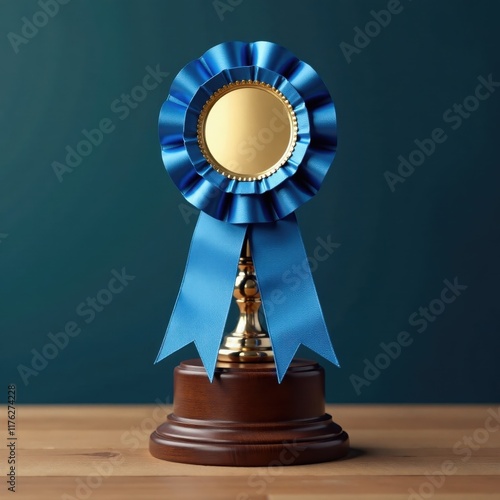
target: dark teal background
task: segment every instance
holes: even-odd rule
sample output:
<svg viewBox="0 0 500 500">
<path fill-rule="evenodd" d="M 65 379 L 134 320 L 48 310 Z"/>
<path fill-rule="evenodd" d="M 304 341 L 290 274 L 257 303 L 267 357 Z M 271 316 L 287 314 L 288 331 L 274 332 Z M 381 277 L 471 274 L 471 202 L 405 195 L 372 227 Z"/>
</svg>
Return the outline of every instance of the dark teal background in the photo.
<svg viewBox="0 0 500 500">
<path fill-rule="evenodd" d="M 1 384 L 17 383 L 19 403 L 151 402 L 171 396 L 172 369 L 182 359 L 197 355 L 192 346 L 153 366 L 177 294 L 196 217 L 185 219 L 180 211 L 188 207 L 163 168 L 157 136 L 157 116 L 174 76 L 185 64 L 219 42 L 230 40 L 269 40 L 284 45 L 315 68 L 328 86 L 338 111 L 339 151 L 320 193 L 297 212 L 307 250 L 312 254 L 319 236 L 341 244 L 330 257 L 313 273 L 342 369 L 324 364 L 327 376 L 327 400 L 347 402 L 494 402 L 500 398 L 498 308 L 499 282 L 499 135 L 500 89 L 495 92 L 454 131 L 442 113 L 474 92 L 480 75 L 500 81 L 498 26 L 500 5 L 493 1 L 402 1 L 403 10 L 348 63 L 340 47 L 341 42 L 353 44 L 354 30 L 372 20 L 371 10 L 385 9 L 388 1 L 284 1 L 244 0 L 220 19 L 211 1 L 71 1 L 15 54 L 7 36 L 11 31 L 20 34 L 23 15 L 31 19 L 40 8 L 36 1 L 1 1 L 0 6 L 0 272 Z M 84 129 L 94 129 L 102 118 L 110 118 L 116 128 L 60 183 L 50 164 L 64 161 L 66 145 L 76 147 Z M 439 126 L 448 138 L 392 193 L 383 173 L 397 170 L 399 154 L 408 158 L 416 139 L 425 139 Z M 107 285 L 113 269 L 123 269 L 136 278 L 87 324 L 76 312 L 77 306 Z M 110 109 L 111 103 L 140 83 L 150 65 L 170 74 L 123 121 Z M 351 375 L 363 376 L 364 365 L 382 352 L 380 343 L 392 342 L 404 329 L 414 342 L 356 394 Z M 34 348 L 38 353 L 68 321 L 76 321 L 82 332 L 24 384 L 18 366 L 31 367 Z M 411 314 L 440 296 L 444 279 L 468 286 L 421 334 L 407 321 Z"/>
</svg>

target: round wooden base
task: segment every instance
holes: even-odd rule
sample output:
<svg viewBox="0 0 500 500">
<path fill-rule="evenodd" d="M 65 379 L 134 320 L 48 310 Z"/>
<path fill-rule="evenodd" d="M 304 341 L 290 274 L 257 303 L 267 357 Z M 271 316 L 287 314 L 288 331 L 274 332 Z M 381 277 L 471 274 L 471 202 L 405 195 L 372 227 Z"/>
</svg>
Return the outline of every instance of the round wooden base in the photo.
<svg viewBox="0 0 500 500">
<path fill-rule="evenodd" d="M 153 456 L 170 461 L 194 464 L 231 466 L 252 466 L 295 465 L 329 461 L 346 455 L 349 449 L 349 437 L 325 412 L 324 401 L 324 371 L 316 362 L 299 359 L 293 361 L 282 382 L 278 385 L 274 363 L 237 364 L 219 362 L 211 384 L 200 359 L 183 361 L 174 371 L 174 410 L 150 437 L 150 451 Z"/>
</svg>

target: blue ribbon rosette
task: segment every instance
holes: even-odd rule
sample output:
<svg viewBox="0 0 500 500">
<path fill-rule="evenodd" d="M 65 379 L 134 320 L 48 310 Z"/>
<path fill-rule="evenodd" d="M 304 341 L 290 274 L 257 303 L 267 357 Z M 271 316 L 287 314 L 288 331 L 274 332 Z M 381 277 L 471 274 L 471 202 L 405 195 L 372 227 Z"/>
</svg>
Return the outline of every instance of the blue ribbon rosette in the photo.
<svg viewBox="0 0 500 500">
<path fill-rule="evenodd" d="M 237 265 L 244 240 L 248 236 L 259 285 L 263 307 L 274 355 L 278 380 L 282 379 L 299 346 L 303 344 L 338 366 L 316 291 L 294 211 L 317 193 L 334 157 L 336 149 L 336 118 L 334 105 L 327 89 L 315 71 L 285 48 L 270 42 L 261 41 L 253 43 L 231 42 L 219 44 L 185 66 L 174 79 L 169 94 L 160 111 L 159 132 L 163 161 L 171 178 L 186 199 L 201 211 L 193 236 L 183 280 L 165 336 L 156 362 L 194 341 L 210 380 L 213 379 L 219 349 L 231 302 Z M 219 93 L 226 93 L 239 86 L 262 87 L 275 93 L 289 110 L 293 129 L 293 145 L 274 167 L 253 176 L 241 176 L 234 172 L 222 169 L 207 152 L 200 138 L 200 119 Z M 300 280 L 290 278 L 292 270 L 300 266 Z M 252 110 L 248 108 L 241 120 L 251 119 Z M 278 130 L 281 124 L 275 119 L 269 126 Z M 224 133 L 229 134 L 231 128 L 224 126 Z M 262 133 L 262 141 L 267 141 L 269 137 Z"/>
</svg>

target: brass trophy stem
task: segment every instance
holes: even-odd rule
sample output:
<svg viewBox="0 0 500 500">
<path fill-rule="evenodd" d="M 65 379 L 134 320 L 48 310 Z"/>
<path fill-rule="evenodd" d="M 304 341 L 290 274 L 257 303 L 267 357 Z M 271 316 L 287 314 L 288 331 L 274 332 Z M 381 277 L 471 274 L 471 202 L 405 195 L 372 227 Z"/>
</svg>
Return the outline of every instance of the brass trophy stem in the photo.
<svg viewBox="0 0 500 500">
<path fill-rule="evenodd" d="M 236 278 L 233 294 L 240 312 L 240 316 L 235 329 L 224 337 L 218 356 L 218 361 L 228 362 L 271 362 L 274 358 L 270 338 L 260 323 L 259 316 L 259 311 L 262 302 L 250 248 L 250 242 L 247 235 L 244 242 L 238 265 L 239 272 Z"/>
</svg>

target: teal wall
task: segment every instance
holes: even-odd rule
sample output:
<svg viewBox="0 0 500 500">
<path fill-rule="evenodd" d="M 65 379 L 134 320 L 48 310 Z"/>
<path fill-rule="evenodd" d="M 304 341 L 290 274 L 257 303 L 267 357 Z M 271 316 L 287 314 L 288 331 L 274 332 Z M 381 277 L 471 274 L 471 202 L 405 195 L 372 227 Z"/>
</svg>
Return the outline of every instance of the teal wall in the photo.
<svg viewBox="0 0 500 500">
<path fill-rule="evenodd" d="M 297 1 L 221 0 L 229 8 L 219 16 L 212 1 L 97 1 L 71 0 L 45 19 L 36 1 L 3 0 L 0 4 L 0 281 L 1 383 L 17 383 L 19 403 L 151 402 L 171 396 L 172 369 L 182 359 L 196 355 L 192 346 L 153 366 L 177 293 L 195 220 L 162 166 L 157 136 L 157 115 L 174 75 L 187 63 L 217 43 L 228 40 L 271 40 L 287 47 L 318 70 L 338 107 L 339 152 L 319 194 L 297 212 L 304 239 L 311 256 L 320 237 L 338 243 L 330 258 L 318 264 L 314 276 L 342 369 L 326 365 L 328 401 L 355 402 L 491 402 L 500 399 L 500 378 L 498 374 L 499 193 L 498 127 L 500 88 L 496 83 L 481 84 L 481 78 L 500 81 L 498 50 L 499 2 L 391 0 L 392 19 L 382 14 L 382 28 L 369 11 L 387 9 L 387 0 Z M 67 145 L 75 149 L 83 134 L 101 124 L 107 131 L 80 164 L 57 179 L 52 162 L 65 162 Z M 158 64 L 160 84 L 132 107 L 119 101 Z M 110 303 L 92 314 L 85 302 L 98 294 Z M 110 283 L 115 293 L 101 292 L 122 268 L 131 277 Z M 432 134 L 436 140 L 423 142 L 427 155 L 411 152 Z M 22 17 L 47 25 L 30 31 Z M 422 165 L 398 167 L 400 155 Z M 360 35 L 369 21 L 370 39 Z M 461 285 L 454 292 L 443 280 Z M 49 347 L 58 338 L 60 348 Z"/>
</svg>

